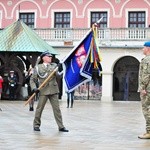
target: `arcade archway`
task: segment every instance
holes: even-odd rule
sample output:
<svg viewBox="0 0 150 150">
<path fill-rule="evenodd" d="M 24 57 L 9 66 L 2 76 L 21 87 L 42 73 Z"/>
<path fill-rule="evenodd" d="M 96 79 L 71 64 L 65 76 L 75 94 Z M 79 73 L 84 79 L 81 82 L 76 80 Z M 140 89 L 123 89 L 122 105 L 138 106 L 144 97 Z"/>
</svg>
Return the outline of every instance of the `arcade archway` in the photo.
<svg viewBox="0 0 150 150">
<path fill-rule="evenodd" d="M 30 65 L 33 66 L 35 65 L 37 58 L 39 55 L 39 53 L 18 53 L 6 52 L 2 52 L 0 55 L 0 74 L 3 78 L 4 80 L 3 84 L 2 99 L 8 99 L 9 96 L 7 95 L 9 94 L 8 87 L 8 77 L 10 70 L 12 70 L 14 71 L 16 75 L 18 80 L 16 92 L 16 99 L 22 99 L 22 95 L 20 95 L 20 91 L 22 86 L 23 86 L 25 77 L 24 72 L 28 70 Z"/>
<path fill-rule="evenodd" d="M 138 91 L 137 93 L 138 85 L 138 78 L 139 62 L 136 58 L 129 56 L 127 56 L 122 58 L 117 61 L 114 67 L 113 84 L 113 100 L 118 101 L 116 100 L 133 101 L 139 101 L 140 99 Z"/>
</svg>

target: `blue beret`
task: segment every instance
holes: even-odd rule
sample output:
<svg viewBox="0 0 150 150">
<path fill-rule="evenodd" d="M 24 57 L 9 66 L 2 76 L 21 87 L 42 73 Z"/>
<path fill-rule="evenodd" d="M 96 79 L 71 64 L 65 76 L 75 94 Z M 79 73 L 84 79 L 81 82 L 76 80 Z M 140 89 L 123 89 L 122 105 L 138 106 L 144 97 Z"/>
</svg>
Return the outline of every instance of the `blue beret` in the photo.
<svg viewBox="0 0 150 150">
<path fill-rule="evenodd" d="M 149 47 L 150 47 L 150 41 L 147 42 L 146 43 L 145 41 L 144 46 Z"/>
<path fill-rule="evenodd" d="M 44 52 L 40 55 L 41 59 L 45 56 L 52 57 L 52 54 L 47 51 Z"/>
</svg>

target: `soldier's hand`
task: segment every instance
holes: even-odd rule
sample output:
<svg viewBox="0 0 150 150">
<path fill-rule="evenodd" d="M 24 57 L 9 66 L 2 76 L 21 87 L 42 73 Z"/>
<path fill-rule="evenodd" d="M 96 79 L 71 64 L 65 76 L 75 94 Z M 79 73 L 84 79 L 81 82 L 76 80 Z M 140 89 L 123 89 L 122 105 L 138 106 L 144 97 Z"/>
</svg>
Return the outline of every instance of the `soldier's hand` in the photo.
<svg viewBox="0 0 150 150">
<path fill-rule="evenodd" d="M 63 68 L 61 63 L 60 63 L 56 66 L 58 66 L 58 70 L 59 72 L 63 71 Z"/>
<path fill-rule="evenodd" d="M 148 94 L 147 93 L 146 90 L 141 90 L 141 94 L 144 95 Z"/>
<path fill-rule="evenodd" d="M 34 88 L 32 92 L 35 93 L 39 93 L 40 92 L 38 88 Z"/>
</svg>

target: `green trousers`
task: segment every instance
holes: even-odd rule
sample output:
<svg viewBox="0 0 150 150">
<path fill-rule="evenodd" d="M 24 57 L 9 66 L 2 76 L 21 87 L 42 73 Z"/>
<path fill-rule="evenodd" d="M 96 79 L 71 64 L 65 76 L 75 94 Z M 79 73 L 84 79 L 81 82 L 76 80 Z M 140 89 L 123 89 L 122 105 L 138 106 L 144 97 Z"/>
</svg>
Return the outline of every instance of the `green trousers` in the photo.
<svg viewBox="0 0 150 150">
<path fill-rule="evenodd" d="M 63 128 L 64 126 L 63 124 L 61 112 L 59 106 L 58 94 L 54 94 L 52 95 L 41 95 L 39 98 L 39 99 L 36 110 L 35 115 L 34 121 L 33 124 L 34 127 L 40 127 L 41 123 L 41 116 L 46 103 L 49 98 L 50 103 L 51 103 L 55 119 L 59 129 Z"/>
<path fill-rule="evenodd" d="M 147 93 L 149 94 L 142 96 L 144 95 L 140 95 L 141 99 L 143 114 L 144 115 L 146 122 L 146 129 L 147 133 L 150 133 L 150 93 Z"/>
</svg>

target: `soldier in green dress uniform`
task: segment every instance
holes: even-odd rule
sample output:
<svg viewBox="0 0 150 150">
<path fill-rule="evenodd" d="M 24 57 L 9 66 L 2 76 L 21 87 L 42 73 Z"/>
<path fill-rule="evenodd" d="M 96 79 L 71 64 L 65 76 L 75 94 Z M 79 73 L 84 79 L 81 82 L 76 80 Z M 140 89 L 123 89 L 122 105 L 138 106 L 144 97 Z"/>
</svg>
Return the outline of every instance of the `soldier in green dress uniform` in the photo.
<svg viewBox="0 0 150 150">
<path fill-rule="evenodd" d="M 39 92 L 39 98 L 35 114 L 34 122 L 33 123 L 33 127 L 34 131 L 40 131 L 41 120 L 41 116 L 46 103 L 49 98 L 50 103 L 51 103 L 55 119 L 58 126 L 58 130 L 62 132 L 68 132 L 68 131 L 64 126 L 63 124 L 61 111 L 59 107 L 59 103 L 58 96 L 59 90 L 58 85 L 56 79 L 56 74 L 52 77 L 46 85 L 39 91 L 36 86 L 36 81 L 38 80 L 40 86 L 43 82 L 54 69 L 57 65 L 56 63 L 52 63 L 52 55 L 48 52 L 44 52 L 40 56 L 43 63 L 35 66 L 34 71 L 30 79 L 30 85 L 33 92 Z"/>
</svg>

